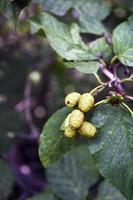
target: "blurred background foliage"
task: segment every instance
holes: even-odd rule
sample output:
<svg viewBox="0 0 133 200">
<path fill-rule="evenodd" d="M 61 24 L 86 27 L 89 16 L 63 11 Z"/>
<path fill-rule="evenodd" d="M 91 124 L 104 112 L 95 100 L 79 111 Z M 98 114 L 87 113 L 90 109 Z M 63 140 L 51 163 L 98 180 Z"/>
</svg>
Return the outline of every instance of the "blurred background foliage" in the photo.
<svg viewBox="0 0 133 200">
<path fill-rule="evenodd" d="M 87 200 L 91 199 L 102 200 L 112 199 L 124 200 L 124 197 L 109 184 L 104 181 L 95 168 L 87 150 L 86 146 L 82 146 L 65 156 L 47 170 L 43 168 L 38 157 L 38 137 L 42 129 L 43 125 L 47 120 L 50 115 L 64 104 L 64 96 L 68 93 L 75 90 L 81 92 L 89 90 L 98 84 L 93 75 L 88 76 L 70 68 L 66 70 L 60 57 L 59 58 L 49 45 L 46 39 L 30 34 L 27 19 L 42 8 L 61 16 L 63 15 L 62 19 L 69 22 L 77 14 L 72 10 L 71 1 L 67 0 L 63 6 L 63 1 L 57 0 L 22 1 L 18 0 L 1 0 L 0 5 L 0 96 L 0 176 L 1 180 L 0 185 L 0 200 L 20 200 L 27 199 L 40 200 L 44 199 L 53 200 L 57 200 L 61 199 L 68 200 Z M 103 22 L 110 30 L 133 13 L 133 2 L 130 0 L 108 0 L 111 4 L 111 13 Z M 98 37 L 91 34 L 82 34 L 84 41 L 91 41 Z M 130 94 L 132 91 L 131 85 L 128 84 L 127 87 Z"/>
</svg>

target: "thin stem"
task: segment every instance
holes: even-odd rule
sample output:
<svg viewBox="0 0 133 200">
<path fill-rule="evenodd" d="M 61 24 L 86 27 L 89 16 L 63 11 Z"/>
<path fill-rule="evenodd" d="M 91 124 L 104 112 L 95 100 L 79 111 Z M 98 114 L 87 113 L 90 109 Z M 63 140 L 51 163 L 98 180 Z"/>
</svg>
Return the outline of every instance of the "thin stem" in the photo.
<svg viewBox="0 0 133 200">
<path fill-rule="evenodd" d="M 130 112 L 132 117 L 133 117 L 133 112 L 129 107 L 128 105 L 123 102 L 122 101 L 122 105 Z"/>
<path fill-rule="evenodd" d="M 129 82 L 133 82 L 133 78 L 129 77 L 130 78 L 127 78 L 120 80 L 120 83 Z"/>
<path fill-rule="evenodd" d="M 106 67 L 107 67 L 107 64 L 104 62 L 105 61 L 100 58 L 98 58 L 101 63 Z"/>
<path fill-rule="evenodd" d="M 99 105 L 108 103 L 108 99 L 104 99 L 94 104 L 94 108 L 95 107 Z"/>
<path fill-rule="evenodd" d="M 113 74 L 113 73 L 110 72 L 107 68 L 103 68 L 102 70 L 103 74 L 107 76 L 110 80 L 114 80 L 115 78 Z"/>
<path fill-rule="evenodd" d="M 105 85 L 100 85 L 96 87 L 89 92 L 91 94 L 96 93 L 94 92 L 102 91 L 99 89 L 104 89 L 105 87 Z"/>
<path fill-rule="evenodd" d="M 105 89 L 106 85 L 102 85 L 104 86 L 100 88 L 97 92 L 99 93 L 103 91 Z"/>
<path fill-rule="evenodd" d="M 133 102 L 133 97 L 128 95 L 125 95 L 125 96 L 128 100 L 132 100 Z"/>
<path fill-rule="evenodd" d="M 111 62 L 109 63 L 113 64 L 118 58 L 116 54 L 111 60 Z"/>
<path fill-rule="evenodd" d="M 101 81 L 100 77 L 96 74 L 98 73 L 94 73 L 95 76 L 98 81 L 101 85 L 107 85 L 107 83 Z"/>
</svg>

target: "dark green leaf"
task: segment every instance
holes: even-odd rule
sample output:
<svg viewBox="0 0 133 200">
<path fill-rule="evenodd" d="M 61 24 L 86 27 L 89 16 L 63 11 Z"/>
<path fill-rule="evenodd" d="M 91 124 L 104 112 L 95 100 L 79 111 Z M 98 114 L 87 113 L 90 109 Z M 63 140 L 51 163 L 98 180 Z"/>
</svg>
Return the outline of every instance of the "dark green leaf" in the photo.
<svg viewBox="0 0 133 200">
<path fill-rule="evenodd" d="M 99 62 L 91 61 L 89 62 L 65 62 L 65 66 L 69 68 L 74 68 L 83 73 L 94 74 L 92 73 L 97 73 L 98 69 L 99 69 L 99 65 L 100 63 Z"/>
<path fill-rule="evenodd" d="M 13 184 L 14 182 L 14 178 L 10 169 L 4 162 L 5 161 L 0 160 L 0 200 L 7 200 L 7 198 L 9 195 L 12 189 Z"/>
<path fill-rule="evenodd" d="M 81 168 L 84 172 L 86 174 L 89 186 L 93 184 L 97 179 L 99 177 L 99 173 L 94 164 L 88 148 L 88 145 L 84 144 L 85 145 L 79 145 L 76 149 L 72 150 L 69 154 L 68 152 L 68 157 L 69 155 L 74 158 L 73 159 L 75 158 L 78 163 L 78 166 L 82 167 Z M 67 158 L 67 155 L 66 156 Z"/>
<path fill-rule="evenodd" d="M 89 145 L 90 152 L 94 160 L 97 167 L 103 176 L 109 180 L 128 200 L 132 200 L 133 198 L 133 156 L 133 119 L 129 113 L 124 109 L 121 106 L 117 107 L 113 107 L 110 105 L 104 105 L 98 107 L 95 111 L 92 119 L 92 123 L 98 128 L 98 134 L 95 139 L 90 140 Z"/>
<path fill-rule="evenodd" d="M 128 20 L 128 21 L 122 23 L 116 27 L 113 33 L 113 45 L 114 51 L 120 61 L 124 64 L 128 66 L 129 66 L 133 67 L 133 35 L 133 16 L 131 16 Z"/>
<path fill-rule="evenodd" d="M 82 145 L 84 146 L 80 146 L 67 154 L 53 165 L 47 169 L 47 173 L 48 181 L 51 187 L 56 194 L 65 200 L 85 200 L 88 193 L 88 189 L 90 185 L 94 184 L 97 180 L 99 176 L 99 174 L 94 166 L 88 149 L 86 145 Z"/>
<path fill-rule="evenodd" d="M 99 188 L 99 190 L 97 198 L 94 200 L 126 200 L 125 198 L 119 191 L 106 181 L 105 181 L 102 183 L 101 184 Z"/>
<path fill-rule="evenodd" d="M 59 200 L 57 196 L 56 198 L 56 196 L 51 190 L 46 188 L 45 191 L 40 194 L 33 197 L 26 199 L 29 200 Z"/>
<path fill-rule="evenodd" d="M 47 13 L 46 13 L 43 12 L 38 15 L 30 19 L 31 31 L 33 34 L 37 32 L 41 29 L 45 31 L 47 37 L 52 47 L 59 55 L 68 60 L 91 60 L 96 58 L 92 55 L 92 54 L 89 49 L 83 42 L 80 37 L 79 33 L 79 29 L 77 25 L 76 24 L 72 24 L 71 26 L 58 21 L 56 18 Z"/>
<path fill-rule="evenodd" d="M 57 160 L 58 159 L 66 152 L 70 150 L 75 147 L 78 143 L 77 139 L 69 139 L 64 136 L 63 131 L 60 131 L 60 127 L 63 122 L 67 116 L 70 112 L 70 109 L 64 108 L 62 108 L 52 115 L 45 125 L 44 126 L 42 133 L 40 137 L 39 154 L 41 160 L 44 167 L 46 167 Z"/>
</svg>

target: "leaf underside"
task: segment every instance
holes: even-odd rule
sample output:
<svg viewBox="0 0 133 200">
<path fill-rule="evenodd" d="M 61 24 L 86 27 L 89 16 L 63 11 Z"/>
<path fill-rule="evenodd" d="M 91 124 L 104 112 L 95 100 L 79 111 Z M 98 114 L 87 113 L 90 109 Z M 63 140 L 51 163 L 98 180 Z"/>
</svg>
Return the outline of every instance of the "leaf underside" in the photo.
<svg viewBox="0 0 133 200">
<path fill-rule="evenodd" d="M 94 200 L 126 200 L 122 194 L 115 188 L 109 183 L 106 181 L 105 181 L 102 183 L 101 184 L 98 190 L 98 194 L 96 199 Z"/>
<path fill-rule="evenodd" d="M 123 64 L 128 66 L 133 67 L 133 16 L 130 16 L 127 21 L 122 23 L 121 24 L 117 26 L 113 32 L 113 43 L 114 51 L 118 58 Z"/>
</svg>

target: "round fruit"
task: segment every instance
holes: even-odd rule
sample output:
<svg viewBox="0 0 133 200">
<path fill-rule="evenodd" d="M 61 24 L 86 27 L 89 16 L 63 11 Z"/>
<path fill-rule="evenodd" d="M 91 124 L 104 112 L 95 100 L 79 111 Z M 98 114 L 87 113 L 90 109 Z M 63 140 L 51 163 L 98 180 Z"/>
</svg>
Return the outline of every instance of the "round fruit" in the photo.
<svg viewBox="0 0 133 200">
<path fill-rule="evenodd" d="M 84 121 L 82 125 L 78 131 L 80 135 L 84 136 L 88 138 L 90 138 L 94 137 L 97 132 L 97 131 L 96 127 L 92 124 L 88 122 Z"/>
<path fill-rule="evenodd" d="M 65 105 L 70 108 L 72 108 L 77 105 L 79 99 L 81 95 L 79 93 L 75 92 L 68 94 L 65 99 Z"/>
<path fill-rule="evenodd" d="M 64 135 L 69 138 L 72 138 L 76 136 L 76 129 L 72 129 L 72 128 L 68 126 L 68 127 L 65 128 Z"/>
<path fill-rule="evenodd" d="M 82 112 L 88 112 L 94 105 L 94 97 L 89 93 L 85 93 L 79 98 L 78 107 Z"/>
<path fill-rule="evenodd" d="M 75 128 L 75 129 L 79 128 L 82 124 L 84 120 L 84 114 L 79 110 L 77 109 L 73 111 L 72 112 L 70 115 L 69 121 L 69 125 L 71 128 Z"/>
</svg>

